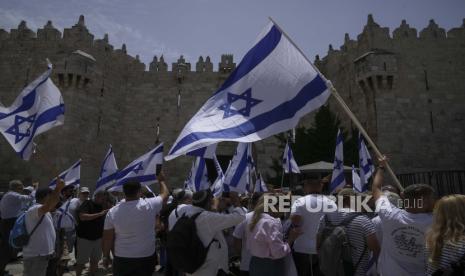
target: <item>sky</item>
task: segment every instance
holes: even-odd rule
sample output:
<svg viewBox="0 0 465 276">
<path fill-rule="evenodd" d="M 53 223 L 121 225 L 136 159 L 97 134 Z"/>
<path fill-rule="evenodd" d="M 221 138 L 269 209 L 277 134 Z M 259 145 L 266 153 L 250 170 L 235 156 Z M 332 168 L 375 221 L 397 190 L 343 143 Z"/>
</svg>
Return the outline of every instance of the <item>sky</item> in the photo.
<svg viewBox="0 0 465 276">
<path fill-rule="evenodd" d="M 87 28 L 98 38 L 102 38 L 105 33 L 109 34 L 110 43 L 119 49 L 126 42 L 128 53 L 134 56 L 138 54 L 147 65 L 155 55 L 163 55 L 168 63 L 175 62 L 182 53 L 190 63 L 195 63 L 200 55 L 205 56 L 209 55 L 216 69 L 221 54 L 233 54 L 237 63 L 252 45 L 258 35 L 268 22 L 270 16 L 281 26 L 311 60 L 318 54 L 325 57 L 329 43 L 337 49 L 342 45 L 345 33 L 349 33 L 351 38 L 356 38 L 366 23 L 368 14 L 373 14 L 375 21 L 383 27 L 389 27 L 391 32 L 400 25 L 402 18 L 419 31 L 427 26 L 430 19 L 434 19 L 439 26 L 448 30 L 462 25 L 462 21 L 465 16 L 465 0 L 460 0 L 0 0 L 0 28 L 8 30 L 16 28 L 21 20 L 25 20 L 31 29 L 41 28 L 51 19 L 55 27 L 61 31 L 75 24 L 80 14 L 84 14 Z"/>
</svg>

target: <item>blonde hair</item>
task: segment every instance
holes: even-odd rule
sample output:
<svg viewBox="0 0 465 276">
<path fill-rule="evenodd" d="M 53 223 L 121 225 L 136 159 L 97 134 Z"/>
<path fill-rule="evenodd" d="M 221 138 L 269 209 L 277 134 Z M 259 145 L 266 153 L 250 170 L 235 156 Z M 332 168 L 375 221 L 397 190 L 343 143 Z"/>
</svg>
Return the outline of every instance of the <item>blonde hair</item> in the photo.
<svg viewBox="0 0 465 276">
<path fill-rule="evenodd" d="M 437 202 L 433 212 L 433 223 L 426 236 L 426 245 L 430 253 L 428 261 L 434 265 L 439 263 L 443 247 L 447 243 L 457 244 L 461 240 L 465 238 L 465 195 L 457 195 L 449 195 L 442 198 Z"/>
<path fill-rule="evenodd" d="M 254 209 L 254 213 L 252 217 L 251 222 L 249 226 L 249 230 L 252 231 L 261 218 L 262 214 L 266 211 L 264 211 L 265 200 L 265 196 L 278 196 L 283 194 L 273 193 L 266 193 L 259 197 L 256 205 Z"/>
</svg>

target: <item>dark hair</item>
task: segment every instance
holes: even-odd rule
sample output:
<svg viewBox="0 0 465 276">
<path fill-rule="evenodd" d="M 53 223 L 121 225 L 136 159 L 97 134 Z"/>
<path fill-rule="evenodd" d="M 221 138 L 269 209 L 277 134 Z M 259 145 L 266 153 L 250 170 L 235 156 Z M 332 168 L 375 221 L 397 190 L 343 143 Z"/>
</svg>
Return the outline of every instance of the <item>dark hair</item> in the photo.
<svg viewBox="0 0 465 276">
<path fill-rule="evenodd" d="M 413 184 L 408 186 L 407 186 L 403 192 L 404 198 L 409 199 L 418 199 L 429 196 L 434 195 L 435 191 L 432 187 L 426 184 Z"/>
<path fill-rule="evenodd" d="M 210 189 L 206 189 L 206 190 L 199 191 L 194 193 L 193 196 L 193 201 L 192 205 L 198 207 L 205 209 L 208 209 L 211 202 L 211 200 L 213 197 L 212 193 L 211 193 Z"/>
<path fill-rule="evenodd" d="M 48 195 L 52 193 L 52 191 L 51 189 L 47 187 L 48 188 L 41 188 L 37 189 L 35 194 L 35 198 L 37 202 L 40 202 L 45 199 Z"/>
<path fill-rule="evenodd" d="M 123 191 L 126 197 L 134 197 L 139 193 L 141 189 L 141 185 L 139 182 L 131 181 L 123 184 Z"/>
</svg>

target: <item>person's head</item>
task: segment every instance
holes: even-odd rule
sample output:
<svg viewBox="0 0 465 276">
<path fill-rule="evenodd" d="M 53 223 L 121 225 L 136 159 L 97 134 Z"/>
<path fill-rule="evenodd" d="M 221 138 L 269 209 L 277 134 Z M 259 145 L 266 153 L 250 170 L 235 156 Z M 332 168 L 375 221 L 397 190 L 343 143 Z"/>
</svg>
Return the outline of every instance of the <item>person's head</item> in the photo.
<svg viewBox="0 0 465 276">
<path fill-rule="evenodd" d="M 212 203 L 213 196 L 211 191 L 209 190 L 211 189 L 208 189 L 200 191 L 194 193 L 192 199 L 192 205 L 198 207 L 202 208 L 206 210 L 210 210 Z"/>
<path fill-rule="evenodd" d="M 433 189 L 431 186 L 424 184 L 412 184 L 414 185 L 407 186 L 402 193 L 402 196 L 404 200 L 404 205 L 407 212 L 414 213 L 428 213 L 432 212 L 435 202 L 435 194 Z"/>
<path fill-rule="evenodd" d="M 141 196 L 141 184 L 138 182 L 134 181 L 130 181 L 123 184 L 123 192 L 125 196 L 126 200 L 132 200 L 139 199 Z"/>
<path fill-rule="evenodd" d="M 85 200 L 89 199 L 90 191 L 88 187 L 81 187 L 79 193 L 79 198 L 81 201 L 85 201 Z"/>
<path fill-rule="evenodd" d="M 305 195 L 312 194 L 321 194 L 324 186 L 325 185 L 324 181 L 323 181 L 316 179 L 306 179 L 305 181 L 304 179 L 303 186 L 304 193 Z"/>
<path fill-rule="evenodd" d="M 51 189 L 47 187 L 48 188 L 41 188 L 37 189 L 35 195 L 35 199 L 37 203 L 42 204 L 46 201 L 47 197 L 52 193 L 52 190 Z"/>
<path fill-rule="evenodd" d="M 252 231 L 261 218 L 262 214 L 265 213 L 265 197 L 274 197 L 272 196 L 278 197 L 284 195 L 279 193 L 273 193 L 269 192 L 261 195 L 256 204 L 254 208 L 254 213 L 251 220 L 249 228 L 250 231 Z M 279 217 L 280 213 L 279 212 L 275 212 L 275 213 L 271 212 L 271 208 L 268 208 L 268 214 L 274 217 Z"/>
<path fill-rule="evenodd" d="M 18 180 L 11 180 L 9 183 L 9 190 L 12 191 L 20 193 L 22 193 L 24 188 L 22 181 Z"/>
<path fill-rule="evenodd" d="M 438 200 L 434 208 L 433 217 L 433 223 L 426 236 L 426 244 L 429 250 L 430 254 L 428 261 L 434 264 L 438 264 L 441 254 L 443 246 L 447 243 L 456 243 L 465 238 L 465 195 L 447 195 Z"/>
<path fill-rule="evenodd" d="M 261 197 L 262 197 L 263 193 L 255 192 L 254 192 L 251 197 L 251 209 L 254 209 Z"/>
<path fill-rule="evenodd" d="M 304 196 L 305 194 L 304 195 L 304 190 L 302 185 L 298 185 L 294 187 L 291 191 L 291 192 L 293 196 Z"/>
<path fill-rule="evenodd" d="M 344 208 L 350 208 L 351 206 L 351 201 L 355 201 L 352 204 L 352 206 L 355 206 L 355 202 L 357 194 L 352 188 L 343 188 L 345 189 L 341 189 L 338 193 L 338 200 L 342 200 L 343 202 L 342 204 Z"/>
<path fill-rule="evenodd" d="M 187 189 L 177 189 L 173 191 L 173 200 L 178 204 L 191 204 L 193 195 L 192 191 L 191 191 Z"/>
<path fill-rule="evenodd" d="M 390 185 L 383 185 L 381 189 L 383 192 L 387 192 L 386 191 L 394 193 L 400 195 L 400 192 L 398 188 L 394 186 Z"/>
<path fill-rule="evenodd" d="M 67 185 L 69 186 L 65 186 L 62 190 L 61 192 L 63 196 L 63 197 L 68 198 L 72 196 L 73 196 L 74 190 L 74 186 L 72 185 Z"/>
<path fill-rule="evenodd" d="M 401 198 L 398 194 L 388 191 L 384 191 L 383 193 L 387 198 L 388 200 L 393 206 L 400 207 L 400 204 Z"/>
<path fill-rule="evenodd" d="M 97 204 L 102 205 L 106 202 L 109 195 L 109 193 L 103 190 L 99 190 L 101 191 L 97 191 L 94 195 L 93 201 Z"/>
<path fill-rule="evenodd" d="M 23 194 L 28 195 L 30 195 L 34 190 L 35 189 L 31 186 L 26 186 L 28 187 L 24 187 L 23 192 Z"/>
</svg>

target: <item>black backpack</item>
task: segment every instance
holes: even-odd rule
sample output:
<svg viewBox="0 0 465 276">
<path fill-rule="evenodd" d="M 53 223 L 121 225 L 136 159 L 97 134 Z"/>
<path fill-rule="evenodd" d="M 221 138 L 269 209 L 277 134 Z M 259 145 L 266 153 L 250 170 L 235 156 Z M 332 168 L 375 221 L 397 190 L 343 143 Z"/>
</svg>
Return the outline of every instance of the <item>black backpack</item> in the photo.
<svg viewBox="0 0 465 276">
<path fill-rule="evenodd" d="M 167 239 L 167 251 L 168 259 L 172 266 L 179 271 L 191 274 L 198 270 L 204 263 L 211 244 L 216 240 L 212 240 L 206 248 L 198 236 L 195 220 L 202 212 L 200 212 L 190 217 L 189 217 L 184 214 L 178 219 L 171 231 L 168 232 Z M 175 211 L 176 217 L 178 217 L 177 210 L 176 208 Z"/>
</svg>

